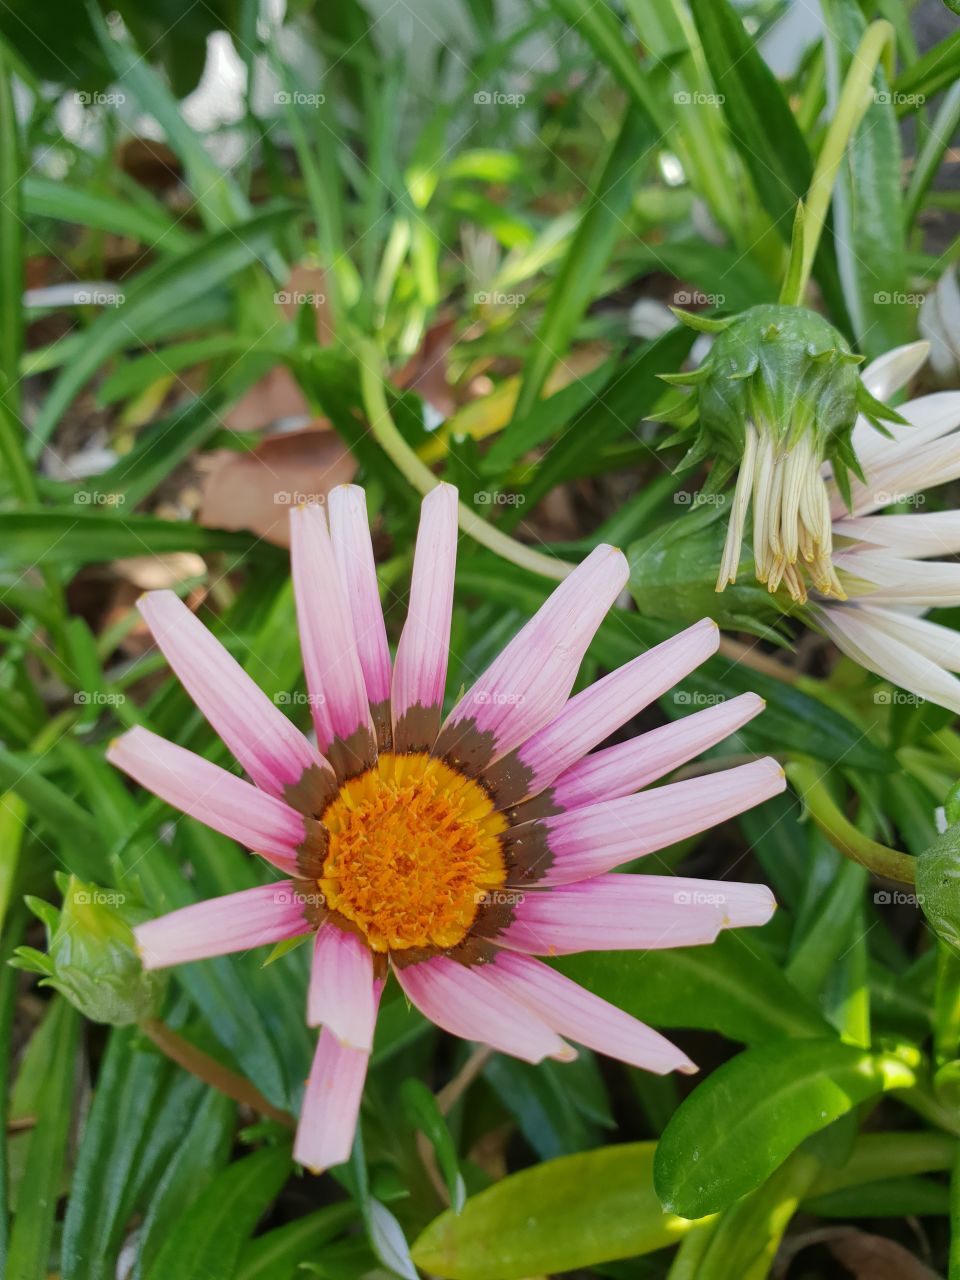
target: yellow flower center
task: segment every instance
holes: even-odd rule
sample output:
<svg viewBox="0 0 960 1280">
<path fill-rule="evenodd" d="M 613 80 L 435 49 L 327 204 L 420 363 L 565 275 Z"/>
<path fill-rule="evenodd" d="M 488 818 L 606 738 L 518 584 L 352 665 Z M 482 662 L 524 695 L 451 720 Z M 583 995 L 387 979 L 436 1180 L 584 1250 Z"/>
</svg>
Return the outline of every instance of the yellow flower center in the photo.
<svg viewBox="0 0 960 1280">
<path fill-rule="evenodd" d="M 498 837 L 508 825 L 482 787 L 443 762 L 424 753 L 401 755 L 384 753 L 372 769 L 345 782 L 321 816 L 330 838 L 319 884 L 327 906 L 359 927 L 372 950 L 383 952 L 425 947 L 445 949 L 457 945 L 466 936 L 487 893 L 503 885 L 507 874 Z"/>
</svg>

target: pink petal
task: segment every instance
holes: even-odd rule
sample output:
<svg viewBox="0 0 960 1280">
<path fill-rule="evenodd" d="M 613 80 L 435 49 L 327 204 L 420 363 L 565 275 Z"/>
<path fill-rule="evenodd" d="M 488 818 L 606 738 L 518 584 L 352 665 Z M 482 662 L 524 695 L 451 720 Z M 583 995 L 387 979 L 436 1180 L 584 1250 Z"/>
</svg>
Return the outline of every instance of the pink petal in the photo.
<svg viewBox="0 0 960 1280">
<path fill-rule="evenodd" d="M 756 694 L 745 693 L 624 742 L 586 756 L 557 779 L 551 792 L 555 803 L 565 809 L 573 809 L 630 794 L 658 779 L 723 740 L 763 710 L 766 702 Z"/>
<path fill-rule="evenodd" d="M 135 727 L 113 741 L 106 754 L 108 760 L 169 804 L 217 831 L 261 854 L 274 865 L 289 873 L 297 870 L 296 850 L 306 837 L 303 817 L 283 802 L 208 761 L 141 727 Z"/>
<path fill-rule="evenodd" d="M 265 791 L 281 797 L 286 786 L 296 784 L 310 767 L 330 770 L 325 760 L 172 591 L 153 591 L 141 598 L 137 605 L 155 639 L 186 691 L 254 782 Z"/>
<path fill-rule="evenodd" d="M 605 544 L 597 547 L 557 588 L 455 707 L 444 727 L 436 751 L 454 760 L 476 733 L 492 735 L 495 744 L 491 759 L 502 757 L 548 723 L 561 711 L 568 697 L 587 648 L 601 622 L 628 580 L 628 566 L 622 552 Z"/>
<path fill-rule="evenodd" d="M 269 884 L 196 903 L 135 927 L 133 931 L 145 968 L 154 969 L 250 949 L 301 935 L 311 929 L 304 916 L 304 901 L 292 880 L 280 880 Z"/>
<path fill-rule="evenodd" d="M 834 538 L 848 538 L 862 544 L 887 549 L 904 558 L 919 558 L 960 554 L 960 510 L 948 510 L 914 514 L 877 515 L 849 518 L 833 522 Z"/>
<path fill-rule="evenodd" d="M 325 1026 L 320 1035 L 303 1099 L 293 1150 L 293 1159 L 317 1174 L 343 1163 L 350 1158 L 356 1130 L 370 1053 L 344 1044 Z"/>
<path fill-rule="evenodd" d="M 391 663 L 369 527 L 364 490 L 357 485 L 340 485 L 331 490 L 328 500 L 331 536 L 345 596 L 351 611 L 358 655 L 369 702 L 374 705 L 385 703 L 390 697 Z"/>
<path fill-rule="evenodd" d="M 309 1026 L 325 1025 L 346 1045 L 369 1052 L 372 1047 L 378 1002 L 375 990 L 372 953 L 357 936 L 340 929 L 328 921 L 317 932 L 309 985 L 307 1022 Z"/>
<path fill-rule="evenodd" d="M 400 751 L 429 749 L 433 745 L 439 725 L 447 671 L 457 545 L 458 496 L 455 487 L 439 483 L 423 500 L 413 568 L 408 612 L 397 649 L 391 692 L 395 748 Z"/>
<path fill-rule="evenodd" d="M 531 1007 L 535 1014 L 561 1035 L 606 1055 L 660 1075 L 676 1070 L 687 1073 L 697 1070 L 689 1058 L 660 1034 L 614 1005 L 595 995 L 542 962 L 520 954 L 500 952 L 489 970 L 502 989 Z"/>
<path fill-rule="evenodd" d="M 528 790 L 532 795 L 541 790 L 622 725 L 716 652 L 719 642 L 719 630 L 713 619 L 707 618 L 645 653 L 611 673 L 571 699 L 548 725 L 525 742 L 518 752 L 519 761 L 534 773 Z"/>
<path fill-rule="evenodd" d="M 538 1062 L 547 1056 L 569 1061 L 576 1054 L 527 1007 L 501 991 L 500 986 L 487 975 L 482 966 L 468 967 L 441 956 L 416 964 L 394 968 L 401 986 L 411 1001 L 428 1018 L 444 1030 L 463 1039 L 485 1043 L 498 1050 L 530 1062 Z"/>
<path fill-rule="evenodd" d="M 520 854 L 518 884 L 526 877 L 543 884 L 565 884 L 608 871 L 629 860 L 666 847 L 705 830 L 785 790 L 785 773 L 776 761 L 768 757 L 752 763 L 564 813 L 512 829 L 507 838 Z M 529 877 L 524 876 L 523 847 L 537 849 L 542 843 L 536 830 L 527 833 L 527 827 L 544 831 L 552 862 L 538 861 Z"/>
<path fill-rule="evenodd" d="M 609 874 L 590 880 L 545 891 L 527 891 L 515 909 L 513 922 L 495 939 L 496 945 L 531 954 L 560 955 L 586 951 L 664 949 L 712 942 L 723 928 L 765 924 L 776 908 L 772 894 L 764 885 L 663 876 Z"/>
<path fill-rule="evenodd" d="M 372 730 L 367 696 L 359 660 L 351 615 L 342 586 L 323 509 L 315 504 L 292 508 L 290 513 L 292 574 L 304 667 L 318 743 L 325 752 L 335 738 L 346 742 L 359 730 Z"/>
</svg>

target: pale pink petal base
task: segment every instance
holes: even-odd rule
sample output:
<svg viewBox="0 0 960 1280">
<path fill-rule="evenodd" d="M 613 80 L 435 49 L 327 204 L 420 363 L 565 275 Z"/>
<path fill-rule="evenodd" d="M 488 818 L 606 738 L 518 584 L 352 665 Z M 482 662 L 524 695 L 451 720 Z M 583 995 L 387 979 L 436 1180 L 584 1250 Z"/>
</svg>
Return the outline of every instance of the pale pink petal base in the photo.
<svg viewBox="0 0 960 1280">
<path fill-rule="evenodd" d="M 585 951 L 662 949 L 711 943 L 723 928 L 758 926 L 768 921 L 776 907 L 771 891 L 764 885 L 666 876 L 613 874 L 553 889 L 526 892 L 514 911 L 514 921 L 495 939 L 498 946 L 535 955 L 563 955 Z"/>
<path fill-rule="evenodd" d="M 316 935 L 308 995 L 307 1025 L 316 1026 L 322 1024 L 330 1029 L 344 1045 L 369 1052 L 372 1047 L 377 1008 L 374 984 L 372 952 L 358 937 L 342 930 L 330 923 L 324 923 Z"/>
<path fill-rule="evenodd" d="M 141 727 L 135 727 L 112 742 L 106 754 L 108 760 L 165 801 L 217 831 L 256 851 L 281 870 L 291 874 L 297 870 L 296 850 L 305 838 L 304 818 L 282 801 L 198 756 Z"/>
<path fill-rule="evenodd" d="M 413 1004 L 428 1018 L 443 1029 L 463 1039 L 485 1043 L 498 1050 L 535 1064 L 548 1056 L 566 1061 L 577 1055 L 526 1006 L 504 992 L 493 979 L 487 976 L 482 967 L 466 967 L 443 956 L 395 970 L 398 981 Z"/>
<path fill-rule="evenodd" d="M 676 1070 L 686 1073 L 694 1072 L 696 1068 L 689 1058 L 660 1034 L 622 1010 L 590 992 L 543 963 L 524 955 L 501 952 L 489 970 L 502 989 L 531 1007 L 535 1014 L 561 1035 L 606 1055 L 660 1075 Z"/>
<path fill-rule="evenodd" d="M 307 933 L 311 927 L 305 918 L 303 901 L 292 880 L 280 880 L 270 884 L 196 903 L 135 927 L 133 932 L 145 969 L 155 969 L 251 949 L 258 946 L 275 943 Z"/>
<path fill-rule="evenodd" d="M 331 537 L 345 595 L 352 615 L 359 659 L 370 704 L 385 703 L 390 697 L 391 663 L 372 546 L 364 490 L 357 485 L 340 485 L 331 491 L 328 499 Z"/>
</svg>

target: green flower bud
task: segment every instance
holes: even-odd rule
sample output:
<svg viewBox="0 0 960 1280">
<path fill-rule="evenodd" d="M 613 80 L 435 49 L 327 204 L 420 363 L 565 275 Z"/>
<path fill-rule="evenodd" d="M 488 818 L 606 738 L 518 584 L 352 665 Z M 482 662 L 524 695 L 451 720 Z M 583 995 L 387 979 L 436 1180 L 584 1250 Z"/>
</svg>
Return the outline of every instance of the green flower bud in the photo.
<svg viewBox="0 0 960 1280">
<path fill-rule="evenodd" d="M 927 849 L 916 858 L 915 876 L 917 901 L 937 935 L 955 951 L 960 952 L 960 826 L 951 826 Z"/>
<path fill-rule="evenodd" d="M 670 416 L 681 425 L 697 418 L 699 434 L 683 466 L 710 457 L 718 461 L 722 474 L 739 470 L 716 590 L 721 591 L 736 580 L 747 514 L 753 502 L 753 546 L 756 577 L 772 594 L 783 584 L 794 600 L 802 603 L 807 597 L 807 578 L 821 594 L 846 598 L 832 563 L 832 520 L 821 464 L 829 462 L 840 490 L 849 501 L 849 471 L 862 475 L 851 445 L 851 434 L 859 412 L 882 431 L 881 419 L 900 421 L 899 415 L 870 396 L 856 368 L 862 358 L 852 353 L 842 335 L 817 313 L 785 304 L 754 306 L 737 317 L 712 321 L 677 313 L 682 321 L 716 334 L 708 359 L 694 372 L 663 376 L 667 382 L 690 386 L 691 392 Z"/>
<path fill-rule="evenodd" d="M 84 1016 L 94 1021 L 116 1025 L 128 1025 L 156 1015 L 161 1004 L 167 975 L 144 970 L 136 950 L 132 927 L 149 917 L 149 912 L 128 902 L 125 894 L 79 881 L 75 876 L 57 876 L 63 900 L 61 908 L 29 896 L 26 903 L 46 927 L 47 953 L 25 946 L 16 949 L 11 965 L 42 975 L 41 986 L 51 986 L 63 994 Z"/>
</svg>

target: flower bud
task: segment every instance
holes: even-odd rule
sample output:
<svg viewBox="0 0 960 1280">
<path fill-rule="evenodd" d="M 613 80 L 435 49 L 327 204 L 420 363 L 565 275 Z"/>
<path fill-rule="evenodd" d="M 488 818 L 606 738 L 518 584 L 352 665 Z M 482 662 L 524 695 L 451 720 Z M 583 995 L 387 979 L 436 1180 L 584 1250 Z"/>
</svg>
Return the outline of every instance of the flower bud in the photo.
<svg viewBox="0 0 960 1280">
<path fill-rule="evenodd" d="M 806 601 L 808 579 L 822 595 L 846 598 L 832 562 L 832 522 L 822 465 L 829 461 L 840 492 L 849 499 L 849 471 L 862 475 L 850 442 L 858 411 L 882 431 L 881 420 L 901 421 L 898 415 L 870 395 L 856 371 L 861 358 L 851 352 L 844 338 L 822 316 L 801 308 L 781 304 L 756 306 L 736 317 L 714 320 L 677 313 L 682 321 L 715 334 L 712 350 L 697 371 L 662 376 L 666 382 L 691 386 L 690 393 L 669 417 L 682 425 L 698 418 L 699 434 L 682 466 L 710 457 L 717 460 L 719 475 L 711 476 L 714 488 L 739 467 L 716 591 L 736 581 L 747 514 L 753 504 L 753 547 L 756 577 L 772 594 L 783 584 L 796 602 Z"/>
<path fill-rule="evenodd" d="M 27 905 L 44 924 L 47 935 L 47 953 L 28 947 L 16 948 L 12 965 L 42 975 L 41 986 L 51 986 L 63 994 L 87 1019 L 119 1026 L 135 1023 L 158 1013 L 166 983 L 166 974 L 145 971 L 136 950 L 132 927 L 150 916 L 146 910 L 130 904 L 124 894 L 79 881 L 75 876 L 57 876 L 63 900 L 60 909 L 37 898 L 27 898 Z"/>
</svg>

